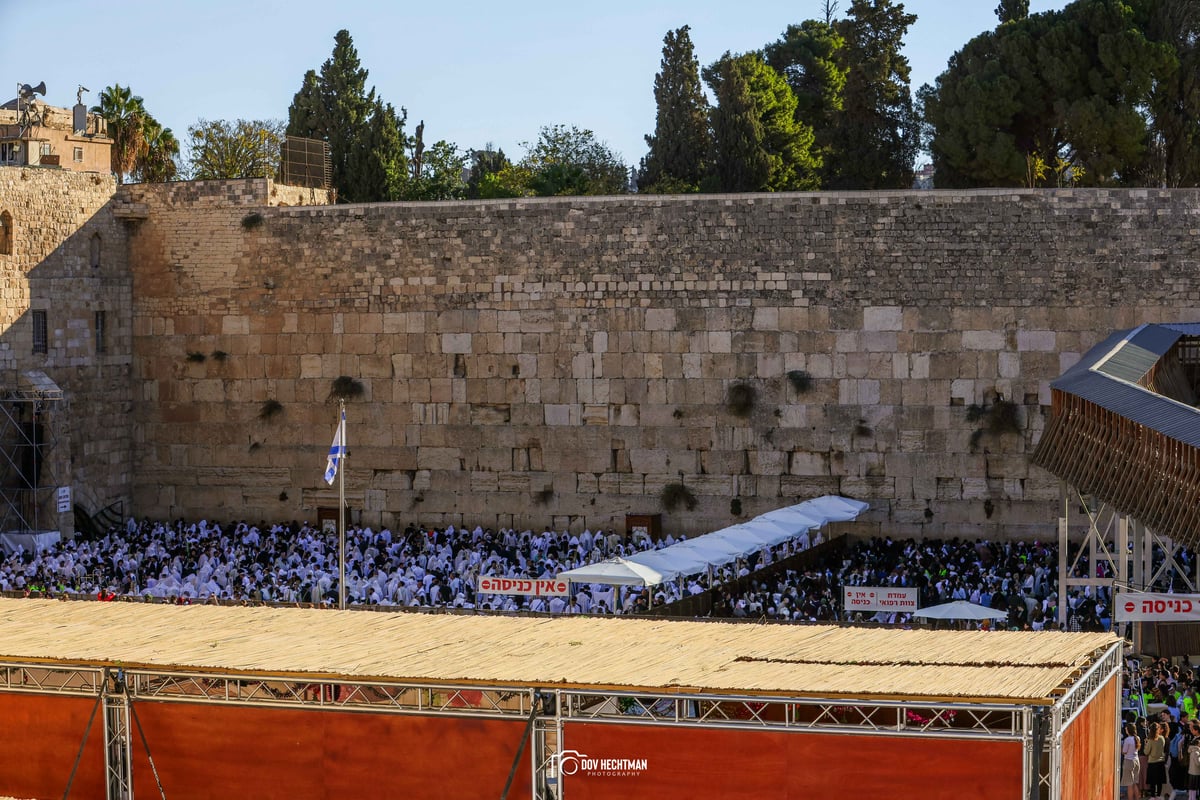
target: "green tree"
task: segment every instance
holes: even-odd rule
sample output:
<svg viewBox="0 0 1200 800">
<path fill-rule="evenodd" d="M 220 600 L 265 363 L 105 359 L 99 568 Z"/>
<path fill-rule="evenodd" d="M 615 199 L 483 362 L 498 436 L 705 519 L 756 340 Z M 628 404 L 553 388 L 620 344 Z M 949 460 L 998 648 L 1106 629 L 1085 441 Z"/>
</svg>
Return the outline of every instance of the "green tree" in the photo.
<svg viewBox="0 0 1200 800">
<path fill-rule="evenodd" d="M 1056 178 L 1093 185 L 1120 185 L 1144 181 L 1151 128 L 1145 112 L 1156 78 L 1170 68 L 1170 48 L 1149 41 L 1136 23 L 1132 8 L 1120 0 L 1078 0 L 1059 11 L 1048 12 L 1005 24 L 970 41 L 951 60 L 935 86 L 921 91 L 925 118 L 933 132 L 930 142 L 939 187 L 1039 185 L 1033 164 L 1054 165 Z"/>
<path fill-rule="evenodd" d="M 534 175 L 532 170 L 521 164 L 506 164 L 499 169 L 488 173 L 481 178 L 479 190 L 479 198 L 486 199 L 513 198 L 534 196 L 535 192 L 532 185 Z"/>
<path fill-rule="evenodd" d="M 1148 105 L 1151 121 L 1150 138 L 1144 170 L 1144 182 L 1149 185 L 1173 187 L 1200 186 L 1200 5 L 1192 0 L 1143 0 L 1135 5 L 1135 11 L 1149 39 L 1168 48 L 1172 52 L 1156 75 Z"/>
<path fill-rule="evenodd" d="M 732 192 L 817 189 L 820 159 L 813 151 L 814 136 L 811 128 L 796 120 L 796 97 L 783 77 L 765 63 L 757 52 L 736 56 L 727 54 L 704 70 L 704 76 L 718 101 L 712 112 L 713 157 L 711 177 L 704 188 Z"/>
<path fill-rule="evenodd" d="M 141 97 L 133 95 L 130 87 L 122 87 L 119 83 L 102 90 L 99 95 L 99 104 L 90 109 L 106 120 L 109 137 L 112 141 L 111 154 L 111 166 L 119 183 L 123 183 L 125 176 L 133 173 L 146 148 L 144 125 L 148 116 Z"/>
<path fill-rule="evenodd" d="M 407 141 L 402 129 L 408 113 L 402 108 L 399 115 L 390 103 L 375 98 L 364 129 L 348 143 L 349 151 L 346 166 L 346 183 L 349 193 L 345 198 L 348 202 L 377 202 L 403 199 L 408 176 L 408 168 L 405 148 Z"/>
<path fill-rule="evenodd" d="M 1029 0 L 1000 0 L 1000 3 L 995 10 L 996 15 L 1001 23 L 1024 20 L 1029 14 Z"/>
<path fill-rule="evenodd" d="M 348 31 L 342 29 L 336 34 L 334 49 L 318 73 L 311 71 L 306 73 L 289 109 L 287 134 L 324 140 L 329 143 L 333 185 L 340 199 L 351 202 L 366 202 L 395 199 L 401 190 L 406 164 L 404 153 L 403 116 L 397 115 L 392 107 L 376 98 L 374 88 L 367 89 L 367 70 L 363 68 Z"/>
<path fill-rule="evenodd" d="M 576 195 L 610 195 L 628 192 L 628 171 L 618 154 L 598 139 L 592 131 L 571 126 L 554 125 L 542 127 L 535 143 L 521 143 L 526 152 L 520 166 L 529 171 L 529 188 L 537 196 Z"/>
<path fill-rule="evenodd" d="M 136 167 L 138 175 L 143 182 L 163 182 L 173 180 L 177 177 L 178 171 L 177 159 L 180 152 L 180 144 L 170 128 L 164 128 L 155 118 L 147 116 L 143 125 L 143 134 L 145 146 L 142 156 Z"/>
<path fill-rule="evenodd" d="M 837 23 L 837 30 L 847 43 L 842 50 L 846 72 L 843 109 L 837 116 L 833 136 L 837 144 L 826 167 L 827 187 L 841 189 L 875 189 L 906 188 L 912 185 L 913 165 L 919 145 L 919 120 L 912 100 L 909 63 L 901 53 L 906 32 L 916 19 L 915 15 L 905 13 L 903 4 L 885 0 L 852 0 L 847 17 Z"/>
<path fill-rule="evenodd" d="M 409 138 L 410 172 L 403 193 L 404 199 L 433 201 L 461 199 L 466 196 L 466 182 L 464 178 L 468 156 L 460 151 L 455 144 L 440 139 L 426 150 L 423 141 L 424 122 L 417 125 L 414 137 Z"/>
<path fill-rule="evenodd" d="M 654 92 L 657 109 L 655 133 L 645 137 L 649 150 L 641 165 L 638 175 L 639 190 L 646 192 L 696 192 L 706 170 L 705 160 L 710 149 L 708 121 L 709 108 L 701 86 L 699 66 L 687 25 L 665 34 L 660 71 L 655 77 Z"/>
<path fill-rule="evenodd" d="M 472 151 L 470 155 L 470 165 L 466 185 L 465 196 L 472 199 L 477 199 L 483 197 L 482 186 L 488 176 L 497 173 L 510 166 L 510 161 L 505 155 L 502 149 L 494 149 L 492 143 L 488 142 L 481 150 Z"/>
<path fill-rule="evenodd" d="M 826 165 L 834 162 L 833 154 L 836 147 L 836 124 L 844 106 L 844 97 L 848 68 L 845 62 L 845 41 L 834 25 L 818 20 L 809 20 L 797 25 L 789 25 L 780 39 L 764 48 L 765 61 L 784 76 L 797 98 L 796 119 L 813 128 L 815 140 L 814 151 Z M 835 6 L 825 8 L 830 15 L 835 10 Z"/>
<path fill-rule="evenodd" d="M 191 179 L 231 179 L 265 177 L 273 177 L 278 173 L 281 147 L 284 137 L 285 124 L 280 120 L 220 120 L 208 121 L 202 119 L 188 128 L 189 145 L 187 162 Z"/>
</svg>

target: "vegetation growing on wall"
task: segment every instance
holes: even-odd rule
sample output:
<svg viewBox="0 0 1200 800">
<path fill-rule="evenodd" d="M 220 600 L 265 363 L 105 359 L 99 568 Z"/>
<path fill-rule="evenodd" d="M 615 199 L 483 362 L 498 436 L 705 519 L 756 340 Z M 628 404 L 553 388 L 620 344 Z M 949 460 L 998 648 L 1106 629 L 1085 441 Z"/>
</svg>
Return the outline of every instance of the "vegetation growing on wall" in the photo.
<svg viewBox="0 0 1200 800">
<path fill-rule="evenodd" d="M 329 401 L 346 400 L 350 400 L 361 397 L 364 393 L 364 387 L 362 382 L 347 376 L 339 376 L 332 383 L 328 398 Z"/>
<path fill-rule="evenodd" d="M 1003 398 L 1001 394 L 997 393 L 992 404 L 972 404 L 967 409 L 967 422 L 980 423 L 980 427 L 973 432 L 970 439 L 970 448 L 974 452 L 985 434 L 996 436 L 1007 434 L 1018 434 L 1022 432 L 1018 408 L 1016 404 Z"/>
<path fill-rule="evenodd" d="M 672 483 L 664 486 L 660 498 L 664 509 L 671 513 L 681 505 L 686 506 L 687 510 L 694 510 L 697 504 L 697 498 L 683 483 Z"/>
<path fill-rule="evenodd" d="M 738 382 L 728 388 L 726 398 L 726 408 L 732 415 L 742 418 L 748 417 L 754 409 L 757 399 L 757 390 L 751 385 L 744 382 Z"/>
<path fill-rule="evenodd" d="M 269 420 L 281 413 L 283 411 L 283 407 L 281 403 L 274 399 L 269 399 L 263 402 L 258 415 L 261 420 Z"/>
<path fill-rule="evenodd" d="M 811 390 L 812 386 L 812 379 L 809 373 L 804 370 L 797 369 L 789 371 L 786 375 L 788 381 L 797 394 L 804 394 Z"/>
</svg>

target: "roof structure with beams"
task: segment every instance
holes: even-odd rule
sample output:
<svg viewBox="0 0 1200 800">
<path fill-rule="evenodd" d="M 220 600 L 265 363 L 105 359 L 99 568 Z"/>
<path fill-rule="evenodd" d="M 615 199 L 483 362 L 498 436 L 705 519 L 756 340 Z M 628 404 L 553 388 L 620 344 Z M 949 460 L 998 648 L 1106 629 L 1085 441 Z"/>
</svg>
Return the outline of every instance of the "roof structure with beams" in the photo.
<svg viewBox="0 0 1200 800">
<path fill-rule="evenodd" d="M 1052 383 L 1052 414 L 1034 455 L 1034 462 L 1075 487 L 1081 494 L 1092 495 L 1120 512 L 1134 518 L 1158 534 L 1193 547 L 1200 545 L 1200 398 L 1200 323 L 1180 324 L 1144 324 L 1132 329 L 1114 332 Z"/>
<path fill-rule="evenodd" d="M 689 693 L 736 692 L 740 695 L 874 699 L 920 699 L 935 702 L 1054 704 L 1119 638 L 1107 633 L 905 630 L 749 624 L 592 616 L 542 618 L 440 615 L 311 609 L 190 606 L 113 602 L 60 602 L 0 599 L 0 663 L 183 670 L 198 673 L 457 685 L 465 687 L 498 686 Z"/>
</svg>

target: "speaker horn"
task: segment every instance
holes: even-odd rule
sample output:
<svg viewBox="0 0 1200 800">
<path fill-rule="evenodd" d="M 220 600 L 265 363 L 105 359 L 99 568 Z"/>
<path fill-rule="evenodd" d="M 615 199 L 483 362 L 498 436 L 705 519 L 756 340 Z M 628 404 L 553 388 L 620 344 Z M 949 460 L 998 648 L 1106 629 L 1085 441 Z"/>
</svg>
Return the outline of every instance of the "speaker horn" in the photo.
<svg viewBox="0 0 1200 800">
<path fill-rule="evenodd" d="M 38 86 L 34 87 L 27 84 L 22 85 L 20 89 L 20 93 L 22 97 L 28 97 L 34 94 L 39 94 L 44 96 L 46 92 L 46 85 L 43 80 Z"/>
</svg>

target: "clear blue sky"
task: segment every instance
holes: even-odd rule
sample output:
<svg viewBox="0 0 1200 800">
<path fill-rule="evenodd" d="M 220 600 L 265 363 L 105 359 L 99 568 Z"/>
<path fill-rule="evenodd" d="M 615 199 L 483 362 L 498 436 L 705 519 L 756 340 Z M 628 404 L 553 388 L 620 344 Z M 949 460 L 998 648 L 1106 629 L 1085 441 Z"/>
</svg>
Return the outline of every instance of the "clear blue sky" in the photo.
<svg viewBox="0 0 1200 800">
<path fill-rule="evenodd" d="M 371 84 L 386 101 L 409 110 L 409 133 L 424 118 L 426 142 L 447 139 L 466 149 L 492 142 L 514 158 L 524 154 L 518 142 L 535 140 L 539 126 L 560 123 L 591 129 L 632 165 L 645 153 L 643 136 L 654 129 L 653 84 L 666 31 L 688 24 L 701 66 L 710 63 L 727 51 L 744 53 L 777 39 L 788 24 L 819 16 L 821 0 L 732 2 L 703 0 L 608 0 L 596 4 L 556 0 L 533 2 L 441 2 L 270 0 L 114 0 L 105 4 L 91 0 L 0 0 L 0 23 L 3 27 L 1 103 L 15 95 L 17 84 L 46 82 L 48 104 L 73 106 L 78 84 L 92 89 L 83 99 L 90 107 L 103 87 L 119 82 L 143 97 L 148 110 L 186 143 L 186 129 L 200 119 L 283 118 L 307 68 L 317 69 L 330 55 L 336 31 L 349 29 Z M 914 89 L 941 73 L 949 56 L 976 34 L 994 27 L 996 0 L 908 0 L 904 8 L 919 17 L 905 39 Z M 1031 12 L 1063 7 L 1067 0 L 1031 0 Z M 842 14 L 850 0 L 839 0 Z"/>
</svg>

